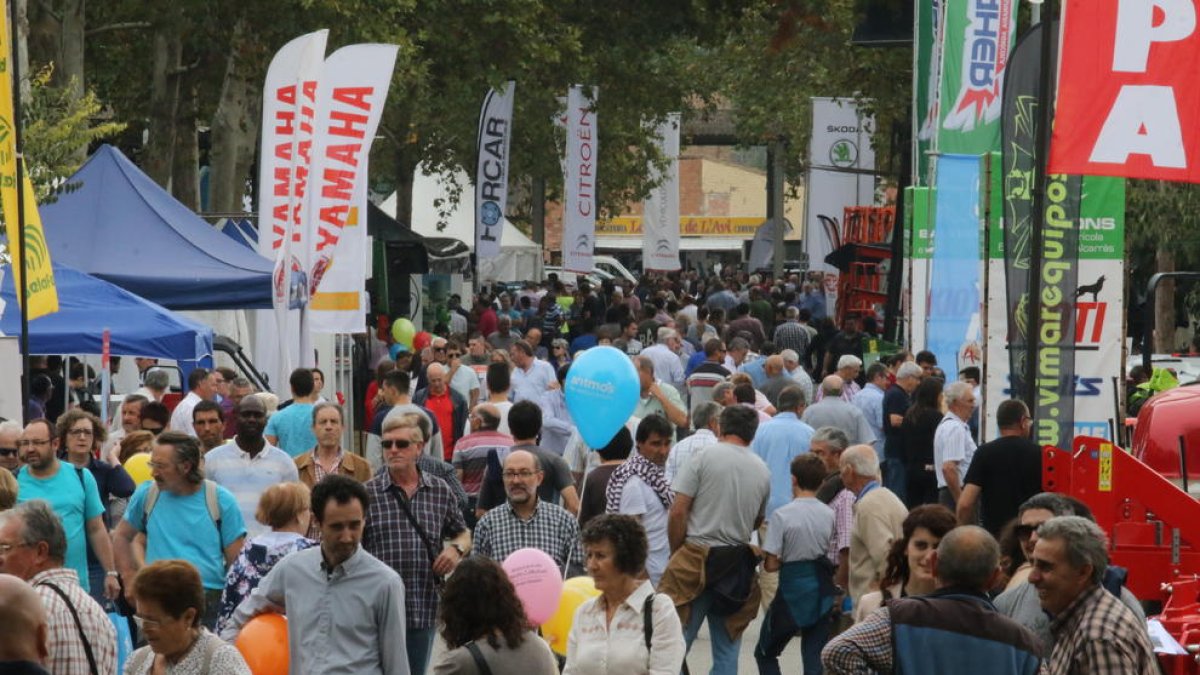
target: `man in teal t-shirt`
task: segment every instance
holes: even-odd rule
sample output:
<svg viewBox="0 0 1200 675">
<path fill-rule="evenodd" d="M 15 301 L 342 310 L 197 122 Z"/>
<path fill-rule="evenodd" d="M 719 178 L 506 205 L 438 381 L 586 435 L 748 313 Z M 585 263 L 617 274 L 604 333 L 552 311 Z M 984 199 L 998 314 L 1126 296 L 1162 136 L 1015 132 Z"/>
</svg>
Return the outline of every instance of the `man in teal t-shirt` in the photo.
<svg viewBox="0 0 1200 675">
<path fill-rule="evenodd" d="M 115 530 L 114 547 L 122 574 L 131 577 L 137 571 L 132 549 L 132 541 L 139 532 L 146 535 L 146 563 L 167 559 L 183 559 L 195 566 L 200 574 L 206 597 L 206 610 L 201 623 L 214 630 L 228 567 L 240 552 L 246 532 L 242 515 L 233 494 L 221 486 L 208 487 L 201 472 L 200 442 L 194 437 L 176 432 L 165 432 L 156 438 L 151 453 L 150 467 L 154 480 L 143 483 L 133 495 L 123 518 Z M 158 487 L 156 502 L 147 510 L 147 498 L 153 486 Z M 208 490 L 215 491 L 216 512 L 210 511 Z M 132 603 L 131 588 L 126 586 L 126 597 Z"/>
<path fill-rule="evenodd" d="M 97 559 L 106 571 L 105 594 L 110 598 L 115 598 L 120 590 L 110 539 L 102 519 L 103 508 L 96 482 L 90 471 L 79 469 L 59 461 L 56 455 L 59 442 L 48 420 L 38 419 L 26 426 L 17 445 L 25 464 L 17 474 L 19 487 L 18 502 L 24 502 L 39 499 L 46 501 L 61 520 L 67 540 L 67 551 L 65 566 L 77 571 L 80 586 L 86 591 L 90 591 L 87 558 L 87 549 L 90 544 Z"/>
<path fill-rule="evenodd" d="M 293 397 L 292 403 L 272 415 L 267 422 L 265 437 L 268 443 L 282 449 L 294 458 L 314 448 L 316 444 L 316 438 L 313 432 L 314 421 L 312 416 L 316 396 L 314 379 L 310 368 L 298 368 L 292 372 L 289 381 Z"/>
</svg>

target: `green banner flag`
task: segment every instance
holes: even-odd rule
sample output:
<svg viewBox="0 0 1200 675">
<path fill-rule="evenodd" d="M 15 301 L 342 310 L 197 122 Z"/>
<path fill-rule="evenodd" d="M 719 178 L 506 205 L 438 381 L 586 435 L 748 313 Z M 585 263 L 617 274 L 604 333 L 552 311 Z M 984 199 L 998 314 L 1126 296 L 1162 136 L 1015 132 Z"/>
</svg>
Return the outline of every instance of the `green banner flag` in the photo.
<svg viewBox="0 0 1200 675">
<path fill-rule="evenodd" d="M 943 2 L 939 0 L 915 0 L 914 25 L 915 44 L 914 51 L 913 120 L 912 141 L 913 147 L 912 166 L 913 186 L 929 186 L 930 151 L 937 117 L 937 88 L 941 49 L 938 31 Z"/>
<path fill-rule="evenodd" d="M 939 122 L 935 144 L 938 153 L 981 154 L 999 149 L 1003 75 L 1016 37 L 1016 0 L 966 0 L 942 5 L 941 51 L 938 100 L 936 104 Z"/>
</svg>

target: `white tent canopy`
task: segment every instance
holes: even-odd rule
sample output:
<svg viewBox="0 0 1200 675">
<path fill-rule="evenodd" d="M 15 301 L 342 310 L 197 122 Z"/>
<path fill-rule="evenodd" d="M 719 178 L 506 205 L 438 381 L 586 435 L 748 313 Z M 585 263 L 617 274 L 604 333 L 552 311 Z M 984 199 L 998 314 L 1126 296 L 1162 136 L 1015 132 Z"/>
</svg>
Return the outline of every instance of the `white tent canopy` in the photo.
<svg viewBox="0 0 1200 675">
<path fill-rule="evenodd" d="M 475 239 L 474 202 L 474 187 L 465 172 L 455 172 L 454 179 L 462 188 L 458 205 L 451 205 L 451 177 L 446 174 L 427 174 L 424 165 L 418 165 L 413 185 L 412 230 L 425 237 L 446 237 L 461 240 L 473 251 Z M 540 246 L 523 234 L 515 225 L 505 218 L 503 225 L 500 255 L 492 260 L 480 261 L 480 281 L 487 283 L 492 281 L 507 282 L 541 278 L 542 255 Z M 390 215 L 396 215 L 396 194 L 392 193 L 380 204 L 380 208 Z M 436 204 L 440 199 L 441 209 L 449 209 L 444 219 Z M 438 230 L 439 221 L 445 223 L 445 229 Z"/>
</svg>

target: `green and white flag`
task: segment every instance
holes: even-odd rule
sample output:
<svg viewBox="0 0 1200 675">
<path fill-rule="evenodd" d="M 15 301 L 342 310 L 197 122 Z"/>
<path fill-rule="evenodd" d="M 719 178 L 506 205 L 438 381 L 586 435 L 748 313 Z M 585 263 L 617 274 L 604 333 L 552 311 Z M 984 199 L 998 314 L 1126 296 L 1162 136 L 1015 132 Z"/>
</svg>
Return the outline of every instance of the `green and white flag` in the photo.
<svg viewBox="0 0 1200 675">
<path fill-rule="evenodd" d="M 944 12 L 941 45 L 938 112 L 939 122 L 935 142 L 936 152 L 944 154 L 981 154 L 999 149 L 1003 74 L 1016 38 L 1016 0 L 966 0 L 943 4 L 941 8 Z"/>
</svg>

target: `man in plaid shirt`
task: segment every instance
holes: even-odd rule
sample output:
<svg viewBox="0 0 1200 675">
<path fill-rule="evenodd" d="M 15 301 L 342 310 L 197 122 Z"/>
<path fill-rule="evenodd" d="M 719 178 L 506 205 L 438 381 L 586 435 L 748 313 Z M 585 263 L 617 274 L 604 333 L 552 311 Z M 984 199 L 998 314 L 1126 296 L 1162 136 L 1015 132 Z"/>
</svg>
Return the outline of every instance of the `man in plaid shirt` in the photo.
<svg viewBox="0 0 1200 675">
<path fill-rule="evenodd" d="M 502 473 L 507 502 L 489 511 L 480 520 L 475 531 L 475 552 L 501 563 L 510 553 L 523 548 L 536 548 L 548 554 L 564 572 L 564 577 L 573 576 L 569 569 L 581 574 L 583 560 L 579 540 L 578 523 L 571 514 L 561 507 L 538 499 L 537 489 L 543 478 L 543 471 L 537 456 L 525 450 L 514 450 L 505 459 Z"/>
<path fill-rule="evenodd" d="M 1107 539 L 1103 531 L 1093 521 L 1077 516 L 1060 516 L 1048 520 L 1039 527 L 1031 561 L 1032 565 L 1029 581 L 1037 588 L 1043 609 L 1052 616 L 1051 629 L 1055 642 L 1048 673 L 1052 675 L 1154 675 L 1159 672 L 1144 623 L 1115 596 L 1100 584 L 1108 564 Z"/>
<path fill-rule="evenodd" d="M 387 418 L 384 422 L 381 442 L 386 468 L 365 484 L 370 499 L 362 544 L 365 550 L 395 570 L 405 582 L 406 644 L 411 675 L 423 675 L 427 667 L 435 634 L 439 587 L 442 577 L 452 572 L 472 544 L 456 495 L 445 481 L 420 468 L 417 463 L 427 437 L 428 421 L 416 413 Z"/>
<path fill-rule="evenodd" d="M 58 517 L 44 500 L 32 500 L 0 514 L 0 573 L 13 575 L 27 581 L 41 598 L 48 620 L 48 655 L 44 663 L 49 671 L 57 675 L 89 675 L 93 672 L 91 661 L 95 662 L 95 671 L 101 675 L 116 675 L 116 635 L 114 627 L 101 607 L 79 584 L 76 570 L 64 566 L 67 545 L 65 533 Z"/>
</svg>

